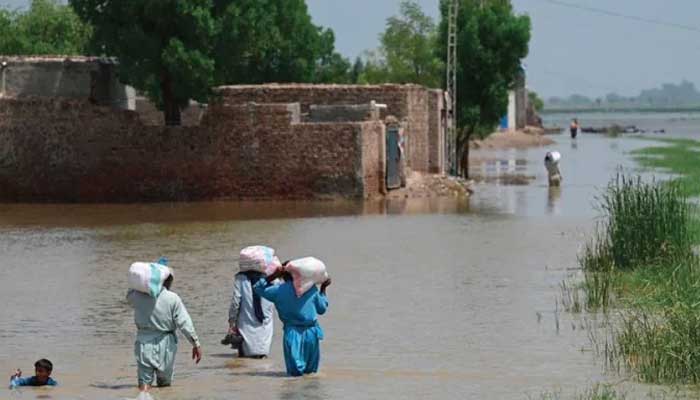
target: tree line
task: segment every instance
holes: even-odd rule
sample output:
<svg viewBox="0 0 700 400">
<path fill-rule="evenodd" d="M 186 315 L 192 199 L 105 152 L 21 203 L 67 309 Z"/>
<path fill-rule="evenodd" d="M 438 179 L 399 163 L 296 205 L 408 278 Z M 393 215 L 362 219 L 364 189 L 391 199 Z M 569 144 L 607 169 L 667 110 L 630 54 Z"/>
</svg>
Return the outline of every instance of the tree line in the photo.
<svg viewBox="0 0 700 400">
<path fill-rule="evenodd" d="M 33 0 L 25 12 L 0 9 L 0 54 L 33 54 L 90 55 L 118 57 L 119 79 L 143 92 L 163 111 L 168 125 L 179 125 L 181 111 L 192 100 L 207 102 L 212 93 L 211 88 L 223 84 L 251 84 L 274 82 L 379 84 L 384 83 L 415 83 L 430 87 L 444 87 L 449 0 L 440 0 L 440 21 L 436 22 L 422 10 L 416 0 L 402 0 L 399 15 L 388 18 L 385 31 L 379 36 L 379 48 L 367 52 L 352 63 L 336 51 L 334 31 L 313 24 L 305 0 L 146 0 L 130 2 L 118 0 L 70 0 L 67 6 L 55 0 Z M 521 69 L 521 60 L 527 56 L 530 37 L 530 20 L 528 16 L 515 14 L 510 0 L 459 0 L 458 31 L 458 156 L 462 174 L 468 174 L 468 143 L 471 138 L 490 134 L 507 110 L 508 91 L 512 88 Z"/>
</svg>

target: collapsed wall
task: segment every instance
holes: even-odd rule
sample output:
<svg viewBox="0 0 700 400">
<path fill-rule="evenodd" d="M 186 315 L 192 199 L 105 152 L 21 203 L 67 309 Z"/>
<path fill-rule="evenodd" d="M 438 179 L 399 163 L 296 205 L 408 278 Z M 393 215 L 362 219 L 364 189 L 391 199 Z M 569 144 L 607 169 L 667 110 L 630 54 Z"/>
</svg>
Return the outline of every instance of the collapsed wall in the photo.
<svg viewBox="0 0 700 400">
<path fill-rule="evenodd" d="M 203 115 L 200 126 L 180 127 L 157 127 L 144 125 L 137 113 L 95 105 L 86 100 L 61 98 L 0 99 L 0 200 L 16 202 L 121 202 L 229 199 L 304 199 L 328 196 L 369 197 L 383 191 L 383 160 L 377 149 L 384 139 L 384 126 L 379 122 L 318 124 L 298 122 L 298 105 L 253 103 L 232 105 L 225 101 L 210 106 Z"/>
</svg>

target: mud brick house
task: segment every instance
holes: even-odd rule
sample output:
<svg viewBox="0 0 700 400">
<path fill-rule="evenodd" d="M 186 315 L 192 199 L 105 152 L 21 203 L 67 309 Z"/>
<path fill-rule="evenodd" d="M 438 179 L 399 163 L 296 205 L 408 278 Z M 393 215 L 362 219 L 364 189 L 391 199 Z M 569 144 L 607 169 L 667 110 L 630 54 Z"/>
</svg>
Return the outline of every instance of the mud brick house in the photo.
<svg viewBox="0 0 700 400">
<path fill-rule="evenodd" d="M 192 104 L 184 113 L 182 127 L 163 127 L 161 114 L 132 89 L 119 83 L 112 60 L 88 58 L 0 58 L 0 201 L 45 202 L 111 202 L 184 201 L 222 199 L 304 199 L 334 197 L 369 198 L 387 193 L 387 128 L 383 120 L 390 115 L 400 119 L 406 138 L 405 154 L 409 167 L 416 171 L 439 173 L 444 170 L 444 120 L 443 93 L 412 85 L 355 86 L 335 85 L 285 85 L 229 86 L 216 88 L 217 95 L 210 105 Z"/>
</svg>

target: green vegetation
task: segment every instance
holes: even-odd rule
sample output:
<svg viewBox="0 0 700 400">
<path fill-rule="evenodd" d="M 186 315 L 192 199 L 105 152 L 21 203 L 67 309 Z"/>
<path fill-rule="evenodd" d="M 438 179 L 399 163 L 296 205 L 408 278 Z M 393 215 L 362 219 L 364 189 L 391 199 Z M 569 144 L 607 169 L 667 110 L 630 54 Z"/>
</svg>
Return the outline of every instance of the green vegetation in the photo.
<svg viewBox="0 0 700 400">
<path fill-rule="evenodd" d="M 344 83 L 348 81 L 352 64 L 335 51 L 335 36 L 333 31 L 313 24 L 305 0 L 216 0 L 210 12 L 216 22 L 213 56 L 216 61 L 216 76 L 215 80 L 217 84 L 257 84 L 269 82 Z"/>
<path fill-rule="evenodd" d="M 660 184 L 656 182 L 647 183 L 638 178 L 629 178 L 619 174 L 599 199 L 600 210 L 608 217 L 597 233 L 593 243 L 589 246 L 581 260 L 582 267 L 587 271 L 598 272 L 615 271 L 627 271 L 639 268 L 647 268 L 687 260 L 692 253 L 691 248 L 692 239 L 690 234 L 689 223 L 690 208 L 687 198 L 683 196 L 678 184 Z"/>
<path fill-rule="evenodd" d="M 257 0 L 201 0 L 179 1 L 147 0 L 128 2 L 117 0 L 70 0 L 70 4 L 81 18 L 94 28 L 92 46 L 96 53 L 119 58 L 119 79 L 145 93 L 164 111 L 166 124 L 179 126 L 181 110 L 189 104 L 190 99 L 207 102 L 211 94 L 211 87 L 219 84 L 278 82 L 340 82 L 348 79 L 351 64 L 334 51 L 334 33 L 313 24 L 304 0 L 271 0 L 262 2 Z"/>
<path fill-rule="evenodd" d="M 435 49 L 437 45 L 437 29 L 433 20 L 421 10 L 420 5 L 414 0 L 402 0 L 400 7 L 400 15 L 391 17 L 387 21 L 386 30 L 380 36 L 381 45 L 377 52 L 368 53 L 367 60 L 359 80 L 364 83 L 414 83 L 434 88 L 442 86 L 444 69 L 442 61 L 436 54 Z"/>
<path fill-rule="evenodd" d="M 71 7 L 62 4 L 56 0 L 32 0 L 29 9 L 25 11 L 16 11 L 0 7 L 0 55 L 81 55 L 86 53 L 91 35 L 91 28 L 80 20 Z"/>
<path fill-rule="evenodd" d="M 528 98 L 530 103 L 532 104 L 535 111 L 539 112 L 543 111 L 544 107 L 544 102 L 535 91 L 528 91 Z"/>
<path fill-rule="evenodd" d="M 645 148 L 634 152 L 635 160 L 643 166 L 662 170 L 674 174 L 680 175 L 674 180 L 680 184 L 681 189 L 686 196 L 700 196 L 700 162 L 698 162 L 700 154 L 700 142 L 694 140 L 684 139 L 665 139 L 660 141 L 662 145 Z"/>
<path fill-rule="evenodd" d="M 457 124 L 458 128 L 457 143 L 458 158 L 462 175 L 468 177 L 469 140 L 475 136 L 483 137 L 492 133 L 499 120 L 507 111 L 508 93 L 522 74 L 521 61 L 528 55 L 531 32 L 531 23 L 528 15 L 517 15 L 514 11 L 510 0 L 461 0 L 457 21 L 458 29 L 457 81 L 458 85 Z M 441 60 L 446 58 L 449 1 L 442 0 L 440 6 L 442 19 L 439 29 L 439 39 L 438 54 Z"/>
<path fill-rule="evenodd" d="M 570 311 L 608 312 L 614 308 L 619 326 L 612 333 L 612 342 L 602 350 L 606 362 L 624 367 L 642 381 L 651 383 L 700 384 L 700 264 L 692 249 L 696 240 L 693 211 L 682 182 L 647 182 L 618 175 L 600 198 L 600 209 L 605 217 L 580 257 L 584 278 L 577 287 L 564 282 L 561 289 L 567 298 L 565 304 Z"/>
</svg>

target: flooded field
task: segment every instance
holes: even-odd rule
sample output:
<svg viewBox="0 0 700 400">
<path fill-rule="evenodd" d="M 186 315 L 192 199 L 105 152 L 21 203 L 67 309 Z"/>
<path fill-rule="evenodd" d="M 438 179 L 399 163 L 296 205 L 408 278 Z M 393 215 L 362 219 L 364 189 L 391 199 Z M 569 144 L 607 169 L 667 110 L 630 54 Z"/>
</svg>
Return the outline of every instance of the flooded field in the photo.
<svg viewBox="0 0 700 400">
<path fill-rule="evenodd" d="M 562 135 L 554 147 L 562 153 L 563 188 L 549 191 L 542 162 L 546 149 L 479 154 L 485 174 L 497 175 L 511 167 L 535 178 L 528 186 L 508 186 L 491 183 L 475 186 L 476 194 L 468 201 L 421 199 L 388 203 L 203 203 L 183 205 L 114 206 L 6 205 L 0 207 L 0 299 L 4 304 L 0 312 L 0 371 L 8 376 L 18 367 L 29 373 L 35 359 L 51 358 L 60 387 L 44 390 L 0 391 L 0 398 L 121 399 L 136 397 L 135 365 L 132 353 L 135 330 L 132 313 L 124 300 L 128 264 L 167 255 L 175 271 L 173 290 L 181 295 L 192 316 L 203 344 L 204 360 L 196 367 L 188 360 L 189 345 L 181 339 L 175 386 L 153 392 L 155 399 L 413 399 L 436 398 L 525 399 L 554 388 L 577 389 L 607 378 L 591 351 L 586 332 L 555 306 L 560 282 L 576 264 L 576 255 L 597 215 L 591 206 L 598 189 L 609 181 L 618 165 L 632 166 L 625 153 L 646 143 L 636 139 L 583 136 L 574 143 Z M 322 345 L 321 374 L 297 380 L 284 377 L 279 323 L 269 360 L 239 360 L 219 342 L 227 327 L 227 314 L 238 251 L 249 244 L 270 244 L 285 258 L 315 254 L 327 262 L 335 284 L 329 288 L 330 312 L 319 321 L 327 333 Z"/>
</svg>

